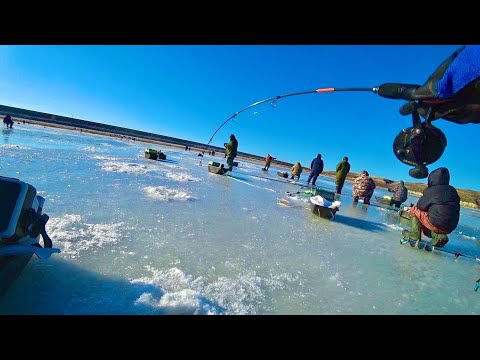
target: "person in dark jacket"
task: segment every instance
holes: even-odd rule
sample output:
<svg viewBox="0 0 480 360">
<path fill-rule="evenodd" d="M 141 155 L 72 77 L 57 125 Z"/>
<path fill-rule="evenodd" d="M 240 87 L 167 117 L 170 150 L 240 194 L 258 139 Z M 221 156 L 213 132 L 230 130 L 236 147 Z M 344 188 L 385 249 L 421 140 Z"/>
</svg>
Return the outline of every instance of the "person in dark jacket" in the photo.
<svg viewBox="0 0 480 360">
<path fill-rule="evenodd" d="M 12 128 L 14 122 L 13 121 L 11 118 L 10 114 L 8 114 L 4 117 L 3 121 L 7 128 Z"/>
<path fill-rule="evenodd" d="M 348 157 L 345 156 L 342 161 L 337 164 L 336 169 L 336 194 L 341 194 L 341 191 L 343 187 L 346 177 L 350 170 L 350 165 L 348 161 Z"/>
<path fill-rule="evenodd" d="M 400 207 L 402 203 L 406 201 L 408 196 L 408 190 L 405 186 L 403 181 L 401 180 L 399 184 L 396 186 L 389 188 L 388 189 L 389 192 L 393 192 L 393 194 L 389 205 L 391 206 L 393 205 L 398 208 Z"/>
<path fill-rule="evenodd" d="M 316 181 L 318 177 L 323 171 L 324 164 L 320 154 L 318 154 L 317 157 L 312 160 L 310 169 L 311 168 L 309 176 L 307 180 L 307 184 L 310 184 L 311 179 L 312 181 L 312 185 L 315 186 Z"/>
<path fill-rule="evenodd" d="M 421 233 L 432 239 L 430 245 L 442 247 L 448 242 L 448 236 L 457 226 L 459 222 L 460 212 L 460 198 L 455 188 L 449 184 L 450 178 L 449 169 L 442 167 L 432 171 L 428 177 L 428 186 L 425 190 L 415 206 L 411 207 L 409 211 L 411 218 L 412 231 L 403 230 L 402 235 L 418 242 L 421 240 Z"/>
<path fill-rule="evenodd" d="M 227 165 L 229 166 L 228 170 L 232 172 L 234 159 L 237 155 L 238 142 L 234 134 L 230 134 L 230 142 L 228 143 L 224 143 L 226 150 Z"/>
</svg>

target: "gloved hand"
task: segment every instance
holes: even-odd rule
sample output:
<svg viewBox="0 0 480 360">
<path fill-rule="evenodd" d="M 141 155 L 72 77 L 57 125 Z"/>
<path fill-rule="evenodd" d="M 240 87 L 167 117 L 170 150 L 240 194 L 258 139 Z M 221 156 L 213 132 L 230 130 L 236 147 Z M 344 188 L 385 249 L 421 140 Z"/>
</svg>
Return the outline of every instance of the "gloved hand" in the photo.
<svg viewBox="0 0 480 360">
<path fill-rule="evenodd" d="M 460 124 L 475 123 L 480 123 L 480 46 L 467 45 L 461 47 L 457 50 L 442 63 L 428 79 L 423 86 L 418 87 L 413 93 L 412 100 L 403 105 L 400 109 L 400 114 L 405 115 L 411 114 L 415 108 L 414 100 L 420 101 L 418 108 L 419 114 L 425 118 L 429 107 L 434 105 L 434 113 L 433 120 L 441 118 Z"/>
</svg>

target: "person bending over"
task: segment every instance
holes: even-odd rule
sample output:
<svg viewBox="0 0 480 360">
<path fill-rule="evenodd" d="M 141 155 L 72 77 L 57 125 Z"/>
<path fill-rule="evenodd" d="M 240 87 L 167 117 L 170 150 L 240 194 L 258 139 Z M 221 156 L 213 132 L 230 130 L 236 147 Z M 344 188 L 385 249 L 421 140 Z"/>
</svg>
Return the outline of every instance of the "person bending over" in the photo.
<svg viewBox="0 0 480 360">
<path fill-rule="evenodd" d="M 368 172 L 364 169 L 357 178 L 353 180 L 352 187 L 352 191 L 354 199 L 354 202 L 358 202 L 359 198 L 364 198 L 364 205 L 370 205 L 370 200 L 373 194 L 376 187 L 374 180 L 370 177 Z"/>
<path fill-rule="evenodd" d="M 415 241 L 420 241 L 422 232 L 426 236 L 432 239 L 430 245 L 442 247 L 449 241 L 448 236 L 457 226 L 459 222 L 460 212 L 460 198 L 455 188 L 449 184 L 450 178 L 449 169 L 442 167 L 432 171 L 428 177 L 428 187 L 424 190 L 423 194 L 415 205 L 409 209 L 410 218 L 412 231 L 403 230 L 401 234 L 405 237 Z"/>
</svg>

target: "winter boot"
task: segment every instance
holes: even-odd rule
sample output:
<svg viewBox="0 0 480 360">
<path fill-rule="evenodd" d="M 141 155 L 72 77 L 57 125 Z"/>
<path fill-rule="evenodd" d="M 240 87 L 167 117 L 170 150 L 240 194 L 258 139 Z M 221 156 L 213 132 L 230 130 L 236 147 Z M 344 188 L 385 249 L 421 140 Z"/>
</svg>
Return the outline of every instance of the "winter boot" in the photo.
<svg viewBox="0 0 480 360">
<path fill-rule="evenodd" d="M 432 238 L 431 243 L 432 246 L 435 246 L 439 248 L 443 248 L 448 242 L 449 240 L 447 235 L 443 234 L 438 234 L 433 231 L 431 231 Z"/>
<path fill-rule="evenodd" d="M 420 222 L 417 217 L 413 216 L 412 216 L 410 220 L 411 222 L 411 226 L 412 230 L 411 231 L 403 230 L 402 232 L 402 236 L 403 236 L 410 239 L 415 241 L 419 241 L 421 238 L 421 230 L 422 226 Z"/>
</svg>

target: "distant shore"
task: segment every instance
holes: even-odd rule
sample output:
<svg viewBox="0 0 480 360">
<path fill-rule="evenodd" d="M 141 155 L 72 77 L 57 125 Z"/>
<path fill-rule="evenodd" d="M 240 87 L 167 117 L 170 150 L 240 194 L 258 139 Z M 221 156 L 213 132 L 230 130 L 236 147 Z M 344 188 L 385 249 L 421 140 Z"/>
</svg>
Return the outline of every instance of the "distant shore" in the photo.
<svg viewBox="0 0 480 360">
<path fill-rule="evenodd" d="M 185 149 L 185 145 L 172 142 L 160 141 L 144 138 L 137 136 L 137 137 L 121 135 L 114 132 L 103 131 L 87 129 L 76 126 L 71 126 L 55 124 L 36 120 L 17 118 L 12 118 L 16 124 L 27 124 L 73 131 L 110 137 L 127 141 L 140 141 L 149 144 L 164 146 L 172 146 L 181 149 Z M 238 155 L 235 159 L 247 160 L 264 165 L 264 162 L 256 158 L 240 155 Z M 204 147 L 190 146 L 189 151 L 201 153 L 204 151 Z M 276 165 L 282 168 L 291 169 L 292 165 L 281 163 L 276 163 Z M 224 158 L 225 152 L 215 150 L 215 155 L 213 156 Z"/>
<path fill-rule="evenodd" d="M 185 145 L 172 142 L 159 141 L 140 137 L 126 136 L 114 132 L 95 130 L 82 128 L 78 126 L 71 126 L 56 124 L 35 120 L 19 118 L 20 117 L 12 118 L 14 122 L 61 129 L 116 138 L 121 140 L 130 141 L 140 141 L 145 143 L 163 146 L 172 146 L 181 149 L 185 149 Z M 457 189 L 462 200 L 460 205 L 462 206 L 474 209 L 480 209 L 480 193 L 472 190 L 467 190 Z M 410 195 L 421 196 L 426 185 L 406 182 L 405 184 L 408 190 Z M 398 181 L 372 176 L 376 184 L 377 188 L 387 189 Z M 247 160 L 264 165 L 264 161 L 259 160 L 258 157 L 251 157 L 239 155 L 235 159 Z M 293 165 L 285 162 L 279 162 L 274 160 L 272 164 L 290 171 Z M 321 176 L 335 179 L 335 171 L 324 171 Z M 350 172 L 347 176 L 346 182 L 352 182 L 359 174 Z M 190 146 L 190 151 L 201 153 L 205 150 L 203 147 Z M 225 153 L 215 149 L 215 156 L 224 158 Z M 302 174 L 309 173 L 309 168 L 304 168 Z"/>
</svg>

